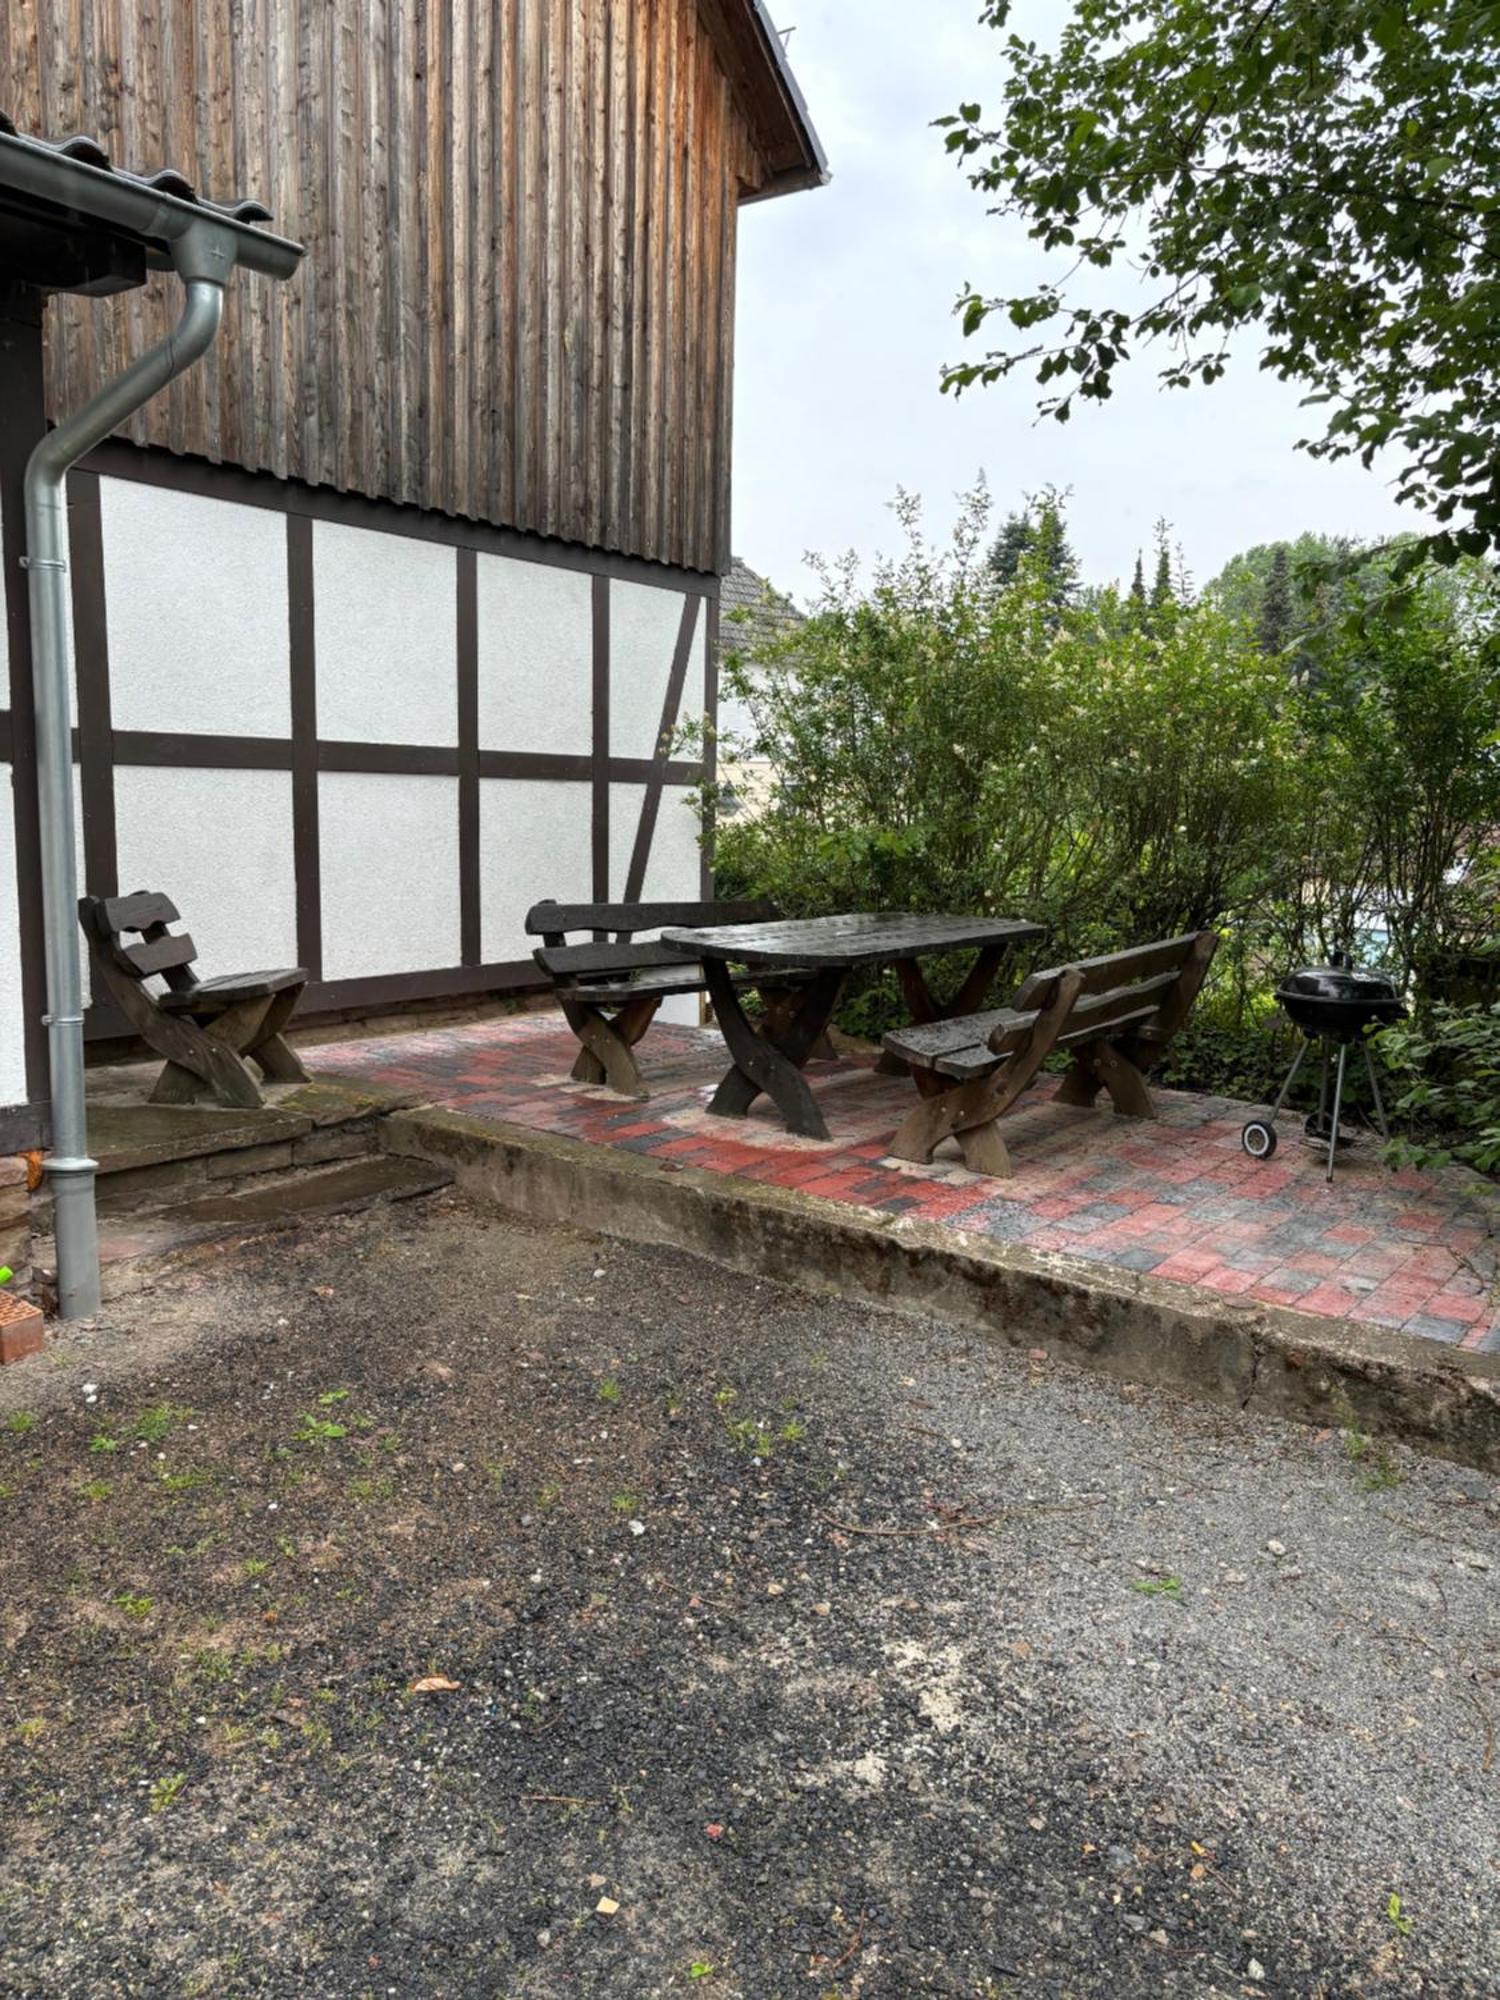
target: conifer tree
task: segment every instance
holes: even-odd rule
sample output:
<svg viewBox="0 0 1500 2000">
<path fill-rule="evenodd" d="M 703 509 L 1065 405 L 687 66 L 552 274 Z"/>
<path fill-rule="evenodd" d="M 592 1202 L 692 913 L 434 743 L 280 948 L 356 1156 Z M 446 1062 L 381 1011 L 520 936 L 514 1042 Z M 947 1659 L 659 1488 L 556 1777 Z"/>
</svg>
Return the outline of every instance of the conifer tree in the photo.
<svg viewBox="0 0 1500 2000">
<path fill-rule="evenodd" d="M 1277 546 L 1266 580 L 1258 625 L 1258 641 L 1261 651 L 1268 656 L 1282 654 L 1293 636 L 1294 618 L 1290 559 L 1287 544 Z"/>
</svg>

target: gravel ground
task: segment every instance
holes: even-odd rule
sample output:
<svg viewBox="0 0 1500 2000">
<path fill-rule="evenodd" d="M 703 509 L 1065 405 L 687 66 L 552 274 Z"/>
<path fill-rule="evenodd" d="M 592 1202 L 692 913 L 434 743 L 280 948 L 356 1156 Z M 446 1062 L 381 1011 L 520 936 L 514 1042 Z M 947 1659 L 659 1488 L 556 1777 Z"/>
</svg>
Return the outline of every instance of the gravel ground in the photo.
<svg viewBox="0 0 1500 2000">
<path fill-rule="evenodd" d="M 0 1385 L 0 1994 L 258 1997 L 700 1995 L 716 2000 L 1315 1995 L 1500 1994 L 1500 1560 L 1498 1496 L 1483 1477 L 1349 1437 L 1243 1420 L 975 1344 L 947 1328 L 752 1281 L 684 1257 L 495 1220 L 448 1198 L 240 1246 L 176 1271 Z"/>
</svg>

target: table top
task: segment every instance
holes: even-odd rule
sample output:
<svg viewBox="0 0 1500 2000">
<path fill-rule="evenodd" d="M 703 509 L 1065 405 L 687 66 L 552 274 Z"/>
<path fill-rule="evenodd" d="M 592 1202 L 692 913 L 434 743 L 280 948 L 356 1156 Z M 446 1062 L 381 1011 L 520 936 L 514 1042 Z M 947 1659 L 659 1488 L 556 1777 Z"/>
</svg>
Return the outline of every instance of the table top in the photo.
<svg viewBox="0 0 1500 2000">
<path fill-rule="evenodd" d="M 750 966 L 846 967 L 920 957 L 928 954 L 1031 940 L 1044 935 L 1044 926 L 1027 920 L 942 914 L 926 916 L 897 913 L 845 913 L 832 916 L 702 928 L 670 928 L 662 931 L 662 941 L 696 956 L 730 960 Z"/>
</svg>

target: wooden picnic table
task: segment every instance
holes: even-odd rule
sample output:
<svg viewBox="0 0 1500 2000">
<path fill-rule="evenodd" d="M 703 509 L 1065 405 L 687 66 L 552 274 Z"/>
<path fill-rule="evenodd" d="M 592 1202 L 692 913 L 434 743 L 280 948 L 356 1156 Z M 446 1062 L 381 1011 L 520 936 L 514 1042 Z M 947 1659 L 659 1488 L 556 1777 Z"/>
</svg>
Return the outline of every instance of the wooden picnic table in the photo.
<svg viewBox="0 0 1500 2000">
<path fill-rule="evenodd" d="M 861 967 L 893 964 L 914 1022 L 927 1023 L 979 1011 L 1002 963 L 1011 948 L 1044 935 L 1043 926 L 1024 920 L 951 915 L 914 916 L 897 913 L 848 913 L 825 917 L 662 931 L 663 942 L 690 952 L 701 961 L 714 1012 L 733 1061 L 709 1105 L 718 1116 L 744 1117 L 762 1092 L 772 1098 L 792 1133 L 827 1140 L 828 1127 L 801 1072 L 825 1033 L 848 975 Z M 800 968 L 809 975 L 791 1005 L 771 1011 L 759 1029 L 746 1017 L 730 966 L 738 963 L 749 971 Z M 946 1004 L 936 1001 L 921 970 L 922 958 L 972 949 L 977 955 L 958 992 Z"/>
</svg>

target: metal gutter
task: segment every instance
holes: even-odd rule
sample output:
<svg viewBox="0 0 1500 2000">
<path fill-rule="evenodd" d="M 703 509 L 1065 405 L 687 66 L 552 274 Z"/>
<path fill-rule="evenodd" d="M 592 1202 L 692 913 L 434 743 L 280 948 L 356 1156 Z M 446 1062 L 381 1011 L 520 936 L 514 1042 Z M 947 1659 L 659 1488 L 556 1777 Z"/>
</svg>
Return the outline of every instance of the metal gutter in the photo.
<svg viewBox="0 0 1500 2000">
<path fill-rule="evenodd" d="M 197 226 L 210 222 L 223 232 L 232 249 L 224 273 L 236 265 L 269 278 L 283 280 L 293 276 L 304 253 L 301 245 L 253 226 L 269 213 L 253 201 L 223 206 L 195 198 L 181 175 L 165 174 L 148 179 L 109 168 L 102 150 L 88 140 L 71 140 L 60 146 L 0 128 L 0 187 L 51 207 L 68 217 L 101 223 L 145 244 L 153 268 L 175 268 L 173 248 Z"/>
</svg>

